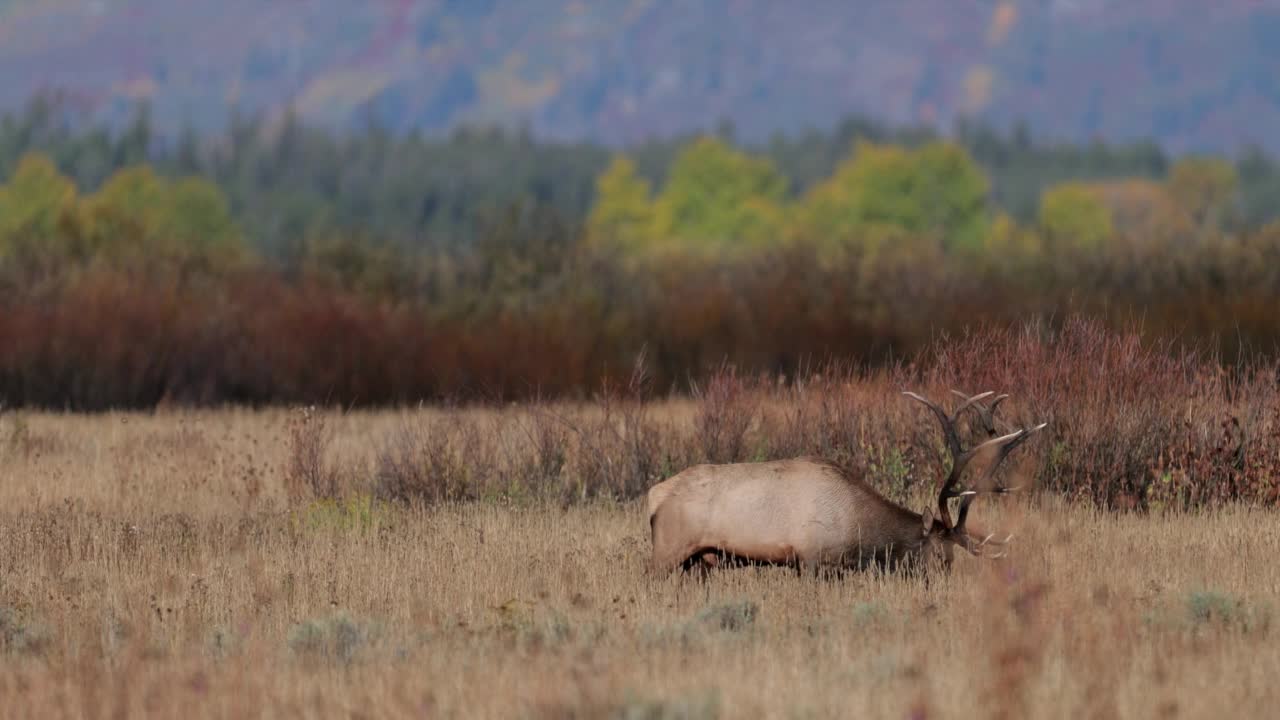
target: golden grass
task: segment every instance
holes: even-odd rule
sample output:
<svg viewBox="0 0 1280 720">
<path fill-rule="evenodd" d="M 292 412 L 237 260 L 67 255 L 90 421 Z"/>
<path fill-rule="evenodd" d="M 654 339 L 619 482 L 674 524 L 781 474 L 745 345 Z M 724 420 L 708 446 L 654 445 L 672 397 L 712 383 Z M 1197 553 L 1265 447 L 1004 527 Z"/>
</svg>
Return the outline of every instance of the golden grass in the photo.
<svg viewBox="0 0 1280 720">
<path fill-rule="evenodd" d="M 1280 648 L 1273 642 L 1280 582 L 1280 515 L 1241 507 L 1160 516 L 1112 515 L 1043 498 L 983 503 L 979 521 L 1018 533 L 1013 556 L 999 563 L 961 558 L 950 574 L 929 579 L 869 574 L 816 582 L 781 569 L 725 571 L 707 580 L 646 577 L 647 527 L 640 503 L 574 505 L 479 503 L 415 511 L 383 506 L 286 503 L 287 412 L 226 412 L 0 417 L 0 716 L 7 717 L 844 717 L 1172 717 L 1265 716 L 1280 703 Z M 351 468 L 371 468 L 377 446 L 403 418 L 391 412 L 336 416 L 334 456 Z M 665 411 L 683 423 L 687 407 Z"/>
</svg>

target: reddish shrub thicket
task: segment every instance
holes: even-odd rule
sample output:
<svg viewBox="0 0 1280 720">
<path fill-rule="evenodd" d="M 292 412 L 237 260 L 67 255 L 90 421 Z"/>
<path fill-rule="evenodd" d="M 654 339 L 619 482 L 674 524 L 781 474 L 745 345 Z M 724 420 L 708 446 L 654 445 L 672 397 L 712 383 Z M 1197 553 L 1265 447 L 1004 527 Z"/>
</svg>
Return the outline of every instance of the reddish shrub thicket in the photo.
<svg viewBox="0 0 1280 720">
<path fill-rule="evenodd" d="M 1076 317 L 1055 328 L 1040 324 L 980 329 L 954 338 L 940 337 L 913 362 L 875 370 L 835 369 L 816 373 L 786 385 L 725 372 L 712 379 L 700 397 L 697 419 L 685 457 L 708 460 L 779 458 L 811 453 L 825 456 L 867 476 L 878 488 L 904 499 L 940 477 L 944 455 L 935 419 L 899 394 L 906 389 L 921 391 L 946 404 L 955 402 L 950 390 L 974 393 L 989 390 L 1011 394 L 996 417 L 1001 432 L 1048 421 L 1047 429 L 1010 459 L 1008 485 L 1029 485 L 1114 508 L 1181 508 L 1234 501 L 1280 504 L 1280 367 L 1270 361 L 1226 368 L 1215 357 L 1166 342 L 1145 342 L 1139 334 L 1112 332 L 1099 322 Z M 726 434 L 740 450 L 726 454 Z"/>
<path fill-rule="evenodd" d="M 976 331 L 954 338 L 940 338 L 913 362 L 872 369 L 831 365 L 785 382 L 772 375 L 748 375 L 727 365 L 696 389 L 692 414 L 673 413 L 637 392 L 602 392 L 593 403 L 552 410 L 538 404 L 494 415 L 512 427 L 481 427 L 448 409 L 442 418 L 416 421 L 385 453 L 378 488 L 384 497 L 410 501 L 435 502 L 511 493 L 573 501 L 596 497 L 636 498 L 655 482 L 694 463 L 776 459 L 814 453 L 835 461 L 900 501 L 929 494 L 947 459 L 934 416 L 900 394 L 910 388 L 953 406 L 952 390 L 973 393 L 990 390 L 1011 394 L 996 415 L 1001 433 L 1044 421 L 1050 425 L 1002 468 L 1006 486 L 1032 487 L 1113 508 L 1184 508 L 1233 501 L 1280 504 L 1280 395 L 1275 364 L 1227 370 L 1212 357 L 1108 330 L 1094 320 L 1074 319 L 1057 328 L 1034 324 Z M 974 443 L 981 437 L 965 417 L 960 431 Z"/>
<path fill-rule="evenodd" d="M 184 284 L 134 275 L 101 272 L 46 292 L 15 295 L 0 299 L 0 396 L 6 404 L 85 410 L 152 407 L 158 404 L 293 403 L 372 405 L 413 402 L 451 396 L 506 398 L 539 392 L 556 395 L 570 392 L 589 376 L 600 377 L 588 359 L 594 345 L 581 328 L 557 316 L 532 310 L 500 311 L 478 318 L 455 318 L 426 304 L 389 301 L 306 282 L 295 284 L 261 273 L 209 283 Z"/>
<path fill-rule="evenodd" d="M 994 330 L 965 339 L 972 357 L 950 354 L 986 378 L 1035 382 L 1040 398 L 1052 388 L 1084 387 L 1078 373 L 1101 372 L 1097 363 L 1029 377 L 1028 363 L 1056 363 L 1060 353 L 1112 353 L 1105 371 L 1125 387 L 1107 396 L 1129 398 L 1160 389 L 1147 377 L 1152 371 L 1173 375 L 1190 361 L 1162 337 L 1228 351 L 1273 347 L 1280 335 L 1270 316 L 1278 285 L 1266 263 L 1242 262 L 1243 251 L 1197 250 L 1198 264 L 1138 272 L 1082 258 L 997 270 L 947 257 L 926 245 L 881 250 L 876 256 L 823 261 L 800 245 L 725 266 L 692 260 L 632 269 L 608 258 L 572 256 L 541 275 L 485 273 L 426 281 L 428 287 L 375 292 L 305 273 L 297 280 L 264 268 L 230 271 L 220 276 L 86 266 L 38 283 L 0 276 L 0 400 L 6 404 L 81 409 L 153 406 L 160 403 L 304 403 L 376 405 L 455 399 L 587 398 L 605 380 L 625 386 L 635 357 L 645 352 L 650 386 L 658 390 L 704 388 L 721 397 L 706 380 L 728 361 L 746 378 L 762 373 L 795 377 L 836 360 L 866 367 L 916 358 L 945 333 L 960 334 L 977 323 Z M 1038 346 L 1030 339 L 998 335 L 1035 318 L 1060 318 L 1044 326 L 1062 329 L 1071 312 L 1095 319 L 1097 337 L 1067 333 L 1081 346 Z M 1108 335 L 1104 328 L 1125 328 L 1137 309 L 1143 309 L 1143 337 Z M 739 456 L 744 450 L 705 422 L 704 430 L 731 444 L 714 450 L 713 457 Z M 1130 419 L 1133 405 L 1125 404 L 1122 417 L 1100 416 L 1099 421 Z"/>
<path fill-rule="evenodd" d="M 1041 419 L 1051 423 L 1045 438 L 1039 441 L 1034 475 L 1044 487 L 1098 501 L 1107 506 L 1193 505 L 1222 500 L 1280 501 L 1280 393 L 1276 363 L 1269 361 L 1225 367 L 1216 357 L 1163 342 L 1146 342 L 1136 333 L 1113 333 L 1097 322 L 1075 317 L 1055 331 L 1038 325 L 969 334 L 953 342 L 943 342 L 916 364 L 925 386 L 962 386 L 965 390 L 994 388 L 1014 395 L 1004 413 L 1019 426 Z"/>
<path fill-rule="evenodd" d="M 447 270 L 427 289 L 367 290 L 331 275 L 303 273 L 297 280 L 261 267 L 205 275 L 157 265 L 144 269 L 88 264 L 33 279 L 10 268 L 0 275 L 0 399 L 10 404 L 80 409 L 153 406 L 159 403 L 318 403 L 374 405 L 454 398 L 586 397 L 604 379 L 625 385 L 635 356 L 647 348 L 653 386 L 665 389 L 707 375 L 728 358 L 749 371 L 792 372 L 803 364 L 827 357 L 879 358 L 914 351 L 935 328 L 956 327 L 973 317 L 959 314 L 993 292 L 935 264 L 918 267 L 889 255 L 874 265 L 829 266 L 798 249 L 727 266 L 688 261 L 630 271 L 611 258 L 572 256 L 541 272 Z M 496 266 L 526 268 L 519 258 Z M 940 308 L 921 321 L 921 307 Z"/>
</svg>

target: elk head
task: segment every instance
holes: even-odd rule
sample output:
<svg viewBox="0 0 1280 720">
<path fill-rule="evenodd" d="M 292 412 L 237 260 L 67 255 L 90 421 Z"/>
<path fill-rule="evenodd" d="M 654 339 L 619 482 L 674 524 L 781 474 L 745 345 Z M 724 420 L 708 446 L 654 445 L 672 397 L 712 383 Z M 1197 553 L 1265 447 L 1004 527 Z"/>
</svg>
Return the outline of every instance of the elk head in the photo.
<svg viewBox="0 0 1280 720">
<path fill-rule="evenodd" d="M 997 395 L 987 406 L 981 402 L 995 394 L 992 390 L 972 396 L 953 390 L 963 401 L 950 416 L 937 404 L 915 393 L 907 391 L 903 394 L 922 403 L 932 411 L 941 424 L 945 442 L 952 461 L 951 469 L 940 485 L 936 518 L 928 509 L 923 515 L 925 540 L 941 540 L 946 550 L 945 560 L 950 561 L 950 544 L 957 545 L 976 556 L 1001 557 L 1005 554 L 1005 547 L 1012 535 L 998 541 L 990 534 L 971 532 L 966 523 L 971 504 L 979 493 L 1003 494 L 1015 490 L 989 481 L 1002 461 L 1018 446 L 1045 427 L 1047 422 L 997 437 L 994 414 L 998 405 L 1009 396 Z M 967 451 L 963 447 L 954 423 L 961 413 L 971 408 L 977 413 L 982 428 L 990 438 Z M 961 476 L 971 461 L 980 456 L 989 460 L 981 481 L 971 486 L 961 485 Z M 957 518 L 953 521 L 950 513 L 949 500 L 961 498 Z"/>
</svg>

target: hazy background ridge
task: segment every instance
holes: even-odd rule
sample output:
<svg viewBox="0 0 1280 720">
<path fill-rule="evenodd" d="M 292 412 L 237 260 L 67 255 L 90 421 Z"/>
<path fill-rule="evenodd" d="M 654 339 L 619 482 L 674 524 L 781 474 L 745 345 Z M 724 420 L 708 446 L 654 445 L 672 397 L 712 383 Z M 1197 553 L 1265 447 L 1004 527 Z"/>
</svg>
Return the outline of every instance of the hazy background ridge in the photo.
<svg viewBox="0 0 1280 720">
<path fill-rule="evenodd" d="M 594 2 L 538 0 L 345 1 L 163 0 L 0 0 L 0 109 L 15 109 L 40 90 L 63 90 L 101 119 L 122 119 L 138 99 L 150 99 L 160 130 L 189 124 L 208 129 L 225 124 L 228 101 L 248 112 L 278 113 L 292 104 L 306 122 L 345 128 L 375 119 L 393 129 L 447 129 L 466 122 L 525 124 L 542 136 L 619 142 L 700 129 L 728 118 L 745 139 L 833 124 L 850 112 L 869 114 L 887 122 L 949 125 L 962 113 L 999 126 L 1025 119 L 1036 133 L 1069 140 L 1154 138 L 1169 150 L 1232 150 L 1252 141 L 1277 150 L 1276 136 L 1266 133 L 1280 118 L 1280 6 L 1273 2 L 1226 0 L 1210 6 L 1190 0 L 1052 0 L 962 3 L 934 0 L 805 3 L 805 11 L 763 0 L 598 0 Z"/>
</svg>

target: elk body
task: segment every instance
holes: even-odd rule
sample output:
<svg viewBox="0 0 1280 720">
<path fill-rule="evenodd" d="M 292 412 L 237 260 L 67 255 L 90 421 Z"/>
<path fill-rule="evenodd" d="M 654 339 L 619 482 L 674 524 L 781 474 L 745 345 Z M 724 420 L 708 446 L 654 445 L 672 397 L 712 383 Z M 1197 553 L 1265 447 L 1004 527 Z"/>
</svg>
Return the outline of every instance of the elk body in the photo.
<svg viewBox="0 0 1280 720">
<path fill-rule="evenodd" d="M 979 490 L 961 489 L 960 478 L 970 461 L 979 456 L 993 456 L 984 477 L 988 478 L 1010 452 L 1045 424 L 996 437 L 993 414 L 997 404 L 1008 396 L 998 396 L 988 407 L 980 403 L 994 393 L 968 397 L 952 415 L 924 397 L 908 392 L 907 396 L 924 404 L 938 417 L 952 462 L 952 469 L 939 485 L 937 508 L 917 513 L 889 501 L 867 483 L 822 459 L 807 457 L 767 462 L 693 466 L 652 487 L 647 495 L 652 542 L 651 569 L 664 572 L 736 562 L 790 565 L 815 571 L 821 567 L 859 568 L 874 564 L 893 566 L 933 558 L 949 565 L 954 545 L 978 556 L 999 550 L 1003 544 L 965 528 L 969 508 Z M 955 426 L 956 417 L 973 407 L 990 438 L 970 450 L 963 450 Z M 957 520 L 952 521 L 948 501 L 961 497 Z M 991 492 L 1007 492 L 1003 487 L 992 487 Z"/>
</svg>

